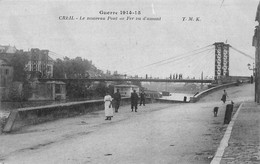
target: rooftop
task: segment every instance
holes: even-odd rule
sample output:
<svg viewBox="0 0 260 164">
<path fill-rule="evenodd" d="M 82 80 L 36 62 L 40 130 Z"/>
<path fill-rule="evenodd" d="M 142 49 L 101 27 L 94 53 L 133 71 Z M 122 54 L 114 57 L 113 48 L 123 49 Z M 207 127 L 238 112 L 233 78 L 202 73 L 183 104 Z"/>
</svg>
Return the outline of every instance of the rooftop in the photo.
<svg viewBox="0 0 260 164">
<path fill-rule="evenodd" d="M 15 53 L 17 50 L 15 46 L 5 45 L 0 45 L 0 53 Z"/>
</svg>

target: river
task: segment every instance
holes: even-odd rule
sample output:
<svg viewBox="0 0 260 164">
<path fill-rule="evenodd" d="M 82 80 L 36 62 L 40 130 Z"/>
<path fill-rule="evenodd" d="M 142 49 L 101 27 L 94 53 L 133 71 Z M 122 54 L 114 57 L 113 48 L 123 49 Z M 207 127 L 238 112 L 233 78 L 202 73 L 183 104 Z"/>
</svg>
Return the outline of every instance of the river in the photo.
<svg viewBox="0 0 260 164">
<path fill-rule="evenodd" d="M 192 98 L 194 94 L 188 93 L 171 93 L 171 95 L 169 96 L 164 96 L 160 99 L 174 100 L 181 101 L 183 101 L 185 96 L 187 97 L 187 101 L 189 101 L 191 96 Z"/>
</svg>

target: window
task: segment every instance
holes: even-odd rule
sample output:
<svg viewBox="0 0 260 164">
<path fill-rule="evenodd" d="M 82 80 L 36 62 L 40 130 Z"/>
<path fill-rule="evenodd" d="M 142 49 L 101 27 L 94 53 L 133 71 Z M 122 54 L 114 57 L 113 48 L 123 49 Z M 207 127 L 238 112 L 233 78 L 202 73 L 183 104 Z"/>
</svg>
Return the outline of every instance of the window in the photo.
<svg viewBox="0 0 260 164">
<path fill-rule="evenodd" d="M 6 76 L 7 75 L 9 74 L 9 70 L 7 68 L 5 71 Z"/>
<path fill-rule="evenodd" d="M 59 84 L 55 84 L 55 93 L 61 93 L 61 85 Z"/>
<path fill-rule="evenodd" d="M 47 71 L 50 72 L 51 70 L 51 66 L 47 66 Z"/>
<path fill-rule="evenodd" d="M 7 79 L 3 78 L 3 87 L 7 86 L 6 85 L 6 80 Z"/>
<path fill-rule="evenodd" d="M 32 71 L 36 71 L 36 64 L 33 64 Z"/>
</svg>

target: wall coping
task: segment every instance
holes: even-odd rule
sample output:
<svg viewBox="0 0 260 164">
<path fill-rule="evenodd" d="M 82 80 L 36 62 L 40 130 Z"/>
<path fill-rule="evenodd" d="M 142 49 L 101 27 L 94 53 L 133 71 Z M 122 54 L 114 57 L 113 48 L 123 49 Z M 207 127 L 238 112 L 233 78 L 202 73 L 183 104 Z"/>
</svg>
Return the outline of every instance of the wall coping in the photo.
<svg viewBox="0 0 260 164">
<path fill-rule="evenodd" d="M 237 82 L 231 82 L 233 83 L 224 84 L 213 87 L 203 91 L 192 97 L 190 97 L 190 101 L 192 102 L 196 102 L 197 101 L 204 96 L 205 96 L 211 92 L 214 91 L 224 88 L 231 87 L 229 86 L 234 86 L 238 84 Z"/>
<path fill-rule="evenodd" d="M 88 100 L 84 101 L 70 102 L 58 104 L 48 105 L 39 106 L 35 107 L 19 108 L 16 110 L 20 112 L 24 111 L 27 111 L 41 109 L 51 108 L 60 107 L 64 107 L 74 105 L 88 104 L 95 103 L 104 102 L 104 100 L 103 99 L 100 99 L 96 100 Z M 121 99 L 129 99 L 129 97 L 124 97 Z"/>
</svg>

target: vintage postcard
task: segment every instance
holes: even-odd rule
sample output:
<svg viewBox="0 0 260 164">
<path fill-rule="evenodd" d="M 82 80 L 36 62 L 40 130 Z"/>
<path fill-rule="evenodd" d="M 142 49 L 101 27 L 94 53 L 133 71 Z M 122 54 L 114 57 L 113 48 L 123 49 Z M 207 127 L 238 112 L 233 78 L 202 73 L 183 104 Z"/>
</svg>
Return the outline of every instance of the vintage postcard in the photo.
<svg viewBox="0 0 260 164">
<path fill-rule="evenodd" d="M 237 118 L 237 124 L 233 122 L 235 134 L 242 138 L 249 138 L 241 133 L 234 127 L 241 124 L 239 111 L 243 113 L 242 103 L 247 102 L 249 106 L 260 100 L 258 95 L 259 59 L 259 1 L 255 0 L 136 0 L 18 0 L 0 0 L 0 99 L 0 164 L 37 163 L 123 163 L 152 163 L 156 164 L 167 163 L 201 163 L 241 161 L 233 147 L 221 147 L 226 140 L 222 141 L 230 125 L 231 118 Z M 245 129 L 244 134 L 249 134 Z M 229 136 L 231 142 L 233 136 Z"/>
</svg>

